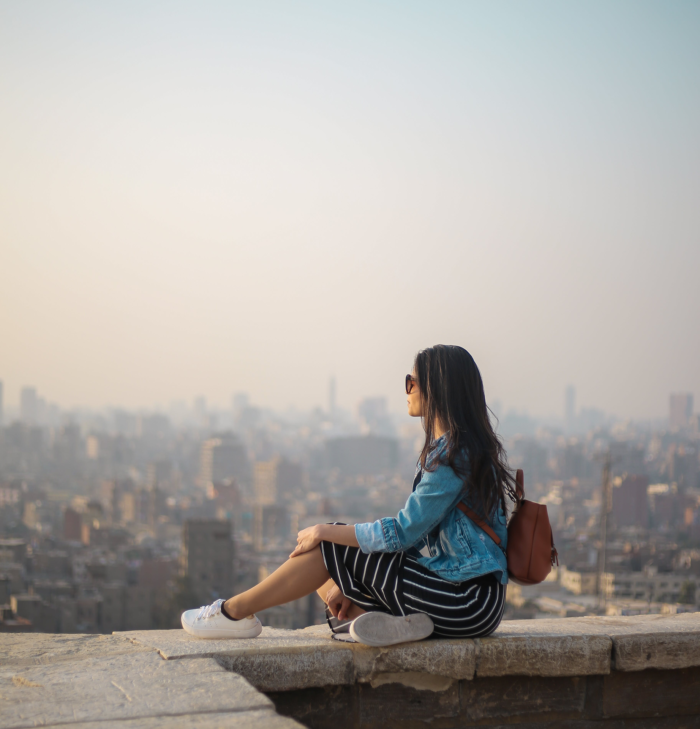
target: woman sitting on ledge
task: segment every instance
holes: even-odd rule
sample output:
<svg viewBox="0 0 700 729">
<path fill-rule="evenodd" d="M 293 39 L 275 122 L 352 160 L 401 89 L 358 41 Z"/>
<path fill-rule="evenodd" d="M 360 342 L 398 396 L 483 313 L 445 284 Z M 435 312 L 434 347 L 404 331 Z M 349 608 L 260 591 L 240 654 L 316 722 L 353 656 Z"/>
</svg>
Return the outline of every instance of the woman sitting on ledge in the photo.
<svg viewBox="0 0 700 729">
<path fill-rule="evenodd" d="M 411 494 L 399 515 L 353 526 L 321 523 L 298 532 L 297 545 L 287 562 L 258 585 L 238 595 L 182 614 L 183 629 L 199 638 L 253 638 L 263 630 L 255 612 L 295 600 L 317 591 L 326 604 L 332 632 L 349 632 L 355 641 L 374 646 L 389 645 L 428 637 L 473 638 L 487 636 L 497 628 L 502 618 L 507 580 L 506 549 L 506 495 L 513 496 L 514 480 L 507 468 L 504 450 L 490 423 L 480 371 L 470 354 L 462 347 L 438 345 L 417 353 L 412 373 L 406 376 L 408 415 L 422 418 L 426 438 L 417 466 Z M 486 520 L 501 540 L 499 547 L 463 510 Z"/>
</svg>

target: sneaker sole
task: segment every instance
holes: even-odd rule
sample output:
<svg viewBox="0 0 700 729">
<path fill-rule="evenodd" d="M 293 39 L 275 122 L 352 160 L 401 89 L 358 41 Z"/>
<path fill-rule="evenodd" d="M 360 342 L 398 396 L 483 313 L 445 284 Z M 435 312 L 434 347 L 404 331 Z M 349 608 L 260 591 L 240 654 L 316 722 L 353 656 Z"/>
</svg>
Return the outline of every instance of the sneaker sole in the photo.
<svg viewBox="0 0 700 729">
<path fill-rule="evenodd" d="M 211 640 L 232 639 L 240 639 L 255 638 L 261 634 L 263 627 L 260 623 L 253 627 L 245 630 L 235 631 L 197 631 L 188 626 L 183 623 L 183 629 L 190 635 L 199 639 Z"/>
<path fill-rule="evenodd" d="M 422 640 L 432 634 L 434 627 L 433 623 L 429 616 L 423 613 L 417 613 L 401 618 L 390 616 L 383 613 L 372 612 L 362 615 L 353 622 L 350 628 L 350 634 L 358 642 L 370 646 L 379 647 Z M 385 637 L 395 630 L 396 620 L 401 620 L 399 634 L 391 638 Z"/>
</svg>

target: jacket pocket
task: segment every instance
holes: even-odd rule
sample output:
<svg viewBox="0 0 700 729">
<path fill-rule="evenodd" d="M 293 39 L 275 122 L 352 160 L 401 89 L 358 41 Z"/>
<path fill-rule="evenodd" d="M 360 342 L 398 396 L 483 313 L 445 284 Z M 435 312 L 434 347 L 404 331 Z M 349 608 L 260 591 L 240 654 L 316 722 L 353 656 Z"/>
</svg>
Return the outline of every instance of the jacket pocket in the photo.
<svg viewBox="0 0 700 729">
<path fill-rule="evenodd" d="M 457 539 L 461 549 L 464 551 L 465 556 L 471 556 L 473 549 L 471 539 L 470 529 L 466 518 L 458 518 L 456 521 L 456 527 Z"/>
</svg>

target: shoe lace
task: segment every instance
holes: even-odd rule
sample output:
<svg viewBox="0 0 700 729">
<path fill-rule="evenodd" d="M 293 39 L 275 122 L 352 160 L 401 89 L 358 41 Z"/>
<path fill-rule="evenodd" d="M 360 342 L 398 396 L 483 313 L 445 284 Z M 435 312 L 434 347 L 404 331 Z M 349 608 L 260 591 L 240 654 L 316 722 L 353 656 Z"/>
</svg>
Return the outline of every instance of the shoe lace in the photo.
<svg viewBox="0 0 700 729">
<path fill-rule="evenodd" d="M 199 611 L 196 617 L 196 620 L 203 620 L 208 619 L 217 615 L 221 613 L 221 606 L 224 602 L 224 599 L 219 599 L 210 605 L 201 606 Z"/>
</svg>

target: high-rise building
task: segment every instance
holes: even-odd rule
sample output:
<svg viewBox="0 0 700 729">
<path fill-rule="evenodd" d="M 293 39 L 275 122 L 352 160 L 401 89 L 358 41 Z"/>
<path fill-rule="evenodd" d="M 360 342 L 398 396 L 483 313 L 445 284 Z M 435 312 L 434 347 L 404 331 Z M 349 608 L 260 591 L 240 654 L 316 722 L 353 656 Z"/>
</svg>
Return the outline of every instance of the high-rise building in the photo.
<svg viewBox="0 0 700 729">
<path fill-rule="evenodd" d="M 232 436 L 212 438 L 202 443 L 200 454 L 200 485 L 206 489 L 210 485 L 232 478 L 243 484 L 250 484 L 250 465 L 246 449 L 243 442 Z"/>
<path fill-rule="evenodd" d="M 262 551 L 272 544 L 282 545 L 290 539 L 290 518 L 287 509 L 283 506 L 275 504 L 256 504 L 254 508 L 253 535 L 253 544 L 256 551 Z"/>
<path fill-rule="evenodd" d="M 649 527 L 649 511 L 647 490 L 650 482 L 646 476 L 638 475 L 627 475 L 623 477 L 618 477 L 613 481 L 612 500 L 612 510 L 617 527 L 631 526 L 645 528 Z"/>
<path fill-rule="evenodd" d="M 254 468 L 254 481 L 255 503 L 263 505 L 276 504 L 287 495 L 299 490 L 302 486 L 303 480 L 303 471 L 300 465 L 281 457 L 277 457 L 269 461 L 256 462 Z"/>
<path fill-rule="evenodd" d="M 32 387 L 25 387 L 21 389 L 20 400 L 20 419 L 26 424 L 35 424 L 37 419 L 38 412 L 37 414 L 38 405 L 36 388 Z"/>
<path fill-rule="evenodd" d="M 689 393 L 675 393 L 670 395 L 670 401 L 669 424 L 671 428 L 683 428 L 689 426 L 693 412 L 693 395 Z"/>
<path fill-rule="evenodd" d="M 198 598 L 204 602 L 211 602 L 220 597 L 227 599 L 234 594 L 235 571 L 234 566 L 234 546 L 231 522 L 227 520 L 194 519 L 185 521 L 183 528 L 183 538 L 180 564 L 183 572 L 189 579 L 192 588 Z"/>
<path fill-rule="evenodd" d="M 332 376 L 329 381 L 329 386 L 328 397 L 329 395 L 328 408 L 329 416 L 332 418 L 336 415 L 336 380 L 334 376 Z"/>
<path fill-rule="evenodd" d="M 564 411 L 566 428 L 570 431 L 573 429 L 576 414 L 575 401 L 575 387 L 572 385 L 568 385 L 565 390 L 565 406 Z"/>
</svg>

